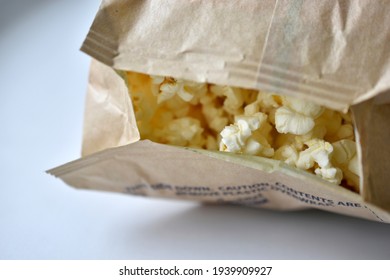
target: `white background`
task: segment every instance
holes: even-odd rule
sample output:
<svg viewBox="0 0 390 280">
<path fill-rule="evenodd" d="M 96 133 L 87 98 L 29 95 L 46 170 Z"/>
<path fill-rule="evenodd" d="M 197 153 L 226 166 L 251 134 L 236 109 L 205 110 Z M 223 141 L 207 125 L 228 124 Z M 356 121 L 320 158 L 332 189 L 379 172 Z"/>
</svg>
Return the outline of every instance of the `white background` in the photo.
<svg viewBox="0 0 390 280">
<path fill-rule="evenodd" d="M 48 175 L 43 171 L 79 157 L 80 152 L 84 98 L 87 81 L 89 58 L 79 50 L 99 5 L 99 0 L 65 1 L 34 0 L 0 0 L 0 259 L 371 259 L 390 258 L 390 225 L 367 221 L 313 210 L 297 212 L 275 212 L 231 206 L 204 206 L 193 203 L 144 198 L 91 191 L 76 190 Z"/>
</svg>

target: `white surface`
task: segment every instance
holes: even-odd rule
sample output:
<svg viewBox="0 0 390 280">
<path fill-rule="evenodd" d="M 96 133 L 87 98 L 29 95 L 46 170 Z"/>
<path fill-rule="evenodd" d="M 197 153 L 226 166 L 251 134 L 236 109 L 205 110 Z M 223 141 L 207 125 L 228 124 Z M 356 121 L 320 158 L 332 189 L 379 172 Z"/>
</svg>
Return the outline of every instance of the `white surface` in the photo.
<svg viewBox="0 0 390 280">
<path fill-rule="evenodd" d="M 43 172 L 48 169 L 79 157 L 81 138 L 84 97 L 87 81 L 89 58 L 78 50 L 88 30 L 99 4 L 99 0 L 69 1 L 6 1 L 0 0 L 0 176 L 0 259 L 248 259 L 390 259 L 390 225 L 373 222 L 316 211 L 309 211 L 284 213 L 229 206 L 203 206 L 192 203 L 143 198 L 115 194 L 76 190 Z"/>
</svg>

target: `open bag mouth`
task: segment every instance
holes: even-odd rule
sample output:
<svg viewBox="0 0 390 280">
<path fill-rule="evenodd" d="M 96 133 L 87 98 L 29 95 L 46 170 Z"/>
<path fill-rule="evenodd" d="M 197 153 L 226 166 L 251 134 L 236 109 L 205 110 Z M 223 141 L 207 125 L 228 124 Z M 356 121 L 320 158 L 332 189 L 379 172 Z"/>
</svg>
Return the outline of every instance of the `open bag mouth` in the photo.
<svg viewBox="0 0 390 280">
<path fill-rule="evenodd" d="M 137 125 L 141 139 L 147 139 L 158 143 L 216 151 L 250 155 L 279 160 L 290 166 L 315 174 L 321 178 L 337 185 L 340 185 L 359 193 L 361 167 L 359 162 L 352 115 L 350 112 L 342 113 L 299 99 L 267 92 L 205 83 L 198 83 L 169 77 L 153 76 L 132 72 L 123 72 L 122 75 L 128 88 Z"/>
<path fill-rule="evenodd" d="M 49 171 L 70 185 L 80 188 L 119 192 L 128 194 L 221 203 L 232 203 L 254 207 L 289 210 L 299 209 L 311 207 L 383 222 L 390 221 L 388 212 L 364 200 L 362 196 L 343 187 L 328 182 L 306 171 L 298 169 L 280 161 L 257 156 L 162 144 L 141 139 L 140 133 L 129 93 L 129 89 L 121 75 L 112 68 L 93 60 L 91 66 L 90 84 L 87 96 L 83 145 L 84 157 L 80 159 Z"/>
<path fill-rule="evenodd" d="M 390 48 L 387 43 L 390 36 L 390 7 L 361 1 L 300 1 L 244 1 L 238 5 L 234 3 L 171 1 L 165 3 L 106 0 L 102 4 L 81 49 L 93 58 L 86 104 L 82 159 L 50 171 L 75 187 L 116 191 L 126 193 L 204 201 L 227 202 L 276 209 L 292 209 L 312 207 L 389 223 L 390 193 L 388 172 L 390 152 L 385 146 L 390 140 L 390 108 L 388 95 L 390 86 Z"/>
</svg>

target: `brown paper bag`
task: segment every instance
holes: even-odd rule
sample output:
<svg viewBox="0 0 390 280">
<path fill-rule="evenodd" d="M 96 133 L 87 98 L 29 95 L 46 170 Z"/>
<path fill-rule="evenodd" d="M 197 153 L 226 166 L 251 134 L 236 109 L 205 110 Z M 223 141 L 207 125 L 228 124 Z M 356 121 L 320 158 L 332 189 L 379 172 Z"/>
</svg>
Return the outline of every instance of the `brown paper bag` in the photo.
<svg viewBox="0 0 390 280">
<path fill-rule="evenodd" d="M 368 1 L 198 1 L 126 1 L 107 0 L 103 2 L 81 50 L 105 64 L 92 60 L 84 123 L 83 158 L 48 171 L 71 185 L 80 188 L 94 189 L 142 195 L 176 198 L 210 202 L 226 202 L 258 207 L 289 210 L 311 207 L 383 222 L 390 222 L 390 176 L 388 171 L 390 152 L 386 145 L 390 140 L 389 117 L 390 59 L 388 42 L 390 38 L 390 7 Z M 279 161 L 259 157 L 231 154 L 157 144 L 140 138 L 126 84 L 115 69 L 136 71 L 149 74 L 171 76 L 196 81 L 267 90 L 306 99 L 336 110 L 346 110 L 351 107 L 355 118 L 359 157 L 362 170 L 361 195 L 324 181 L 311 174 L 294 169 Z"/>
</svg>

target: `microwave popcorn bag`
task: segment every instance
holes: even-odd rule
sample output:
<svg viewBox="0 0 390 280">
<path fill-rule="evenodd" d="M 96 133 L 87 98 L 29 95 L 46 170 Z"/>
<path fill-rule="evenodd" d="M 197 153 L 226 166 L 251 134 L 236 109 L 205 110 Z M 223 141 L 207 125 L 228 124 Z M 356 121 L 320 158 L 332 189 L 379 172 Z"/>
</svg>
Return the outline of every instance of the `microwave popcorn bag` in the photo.
<svg viewBox="0 0 390 280">
<path fill-rule="evenodd" d="M 390 117 L 390 48 L 387 43 L 390 38 L 390 8 L 385 1 L 187 1 L 124 1 L 109 0 L 103 1 L 82 48 L 92 59 L 86 103 L 83 142 L 83 158 L 48 171 L 76 188 L 112 191 L 130 194 L 174 198 L 210 202 L 225 202 L 256 207 L 286 210 L 302 209 L 310 207 L 382 222 L 390 222 L 389 148 L 390 132 L 388 121 Z M 266 122 L 273 124 L 281 136 L 289 133 L 307 135 L 317 123 L 324 111 L 343 116 L 343 123 L 348 122 L 340 135 L 349 138 L 338 145 L 306 139 L 304 143 L 309 148 L 303 152 L 323 147 L 317 156 L 308 155 L 310 172 L 298 168 L 297 159 L 291 160 L 291 149 L 280 151 L 268 145 L 269 135 L 256 135 L 256 130 Z M 158 134 L 152 122 L 160 124 L 167 118 L 168 112 L 149 122 L 145 115 L 151 114 L 153 106 L 168 106 L 172 100 L 181 100 L 174 114 L 182 114 L 188 106 L 191 114 L 200 115 L 194 108 L 198 108 L 206 117 L 207 126 L 215 129 L 214 138 L 201 146 L 172 141 L 163 144 L 147 140 Z M 189 94 L 185 87 L 217 94 L 227 88 L 224 110 L 232 113 L 224 120 L 213 106 L 205 110 L 208 98 Z M 277 103 L 274 110 L 262 115 L 257 112 L 260 105 L 243 106 L 246 92 L 273 96 L 270 100 Z M 192 137 L 198 133 L 200 125 L 184 116 L 173 129 L 162 131 L 170 137 L 175 133 L 188 134 L 192 127 Z M 355 178 L 355 192 L 340 186 L 335 171 L 347 177 L 351 170 L 360 176 Z M 329 162 L 333 152 L 333 161 L 345 162 L 339 168 Z M 241 141 L 231 140 L 235 131 L 240 131 Z M 298 123 L 293 121 L 298 110 L 301 118 Z M 343 157 L 332 150 L 344 151 Z M 143 94 L 149 90 L 155 91 L 152 95 Z"/>
</svg>

